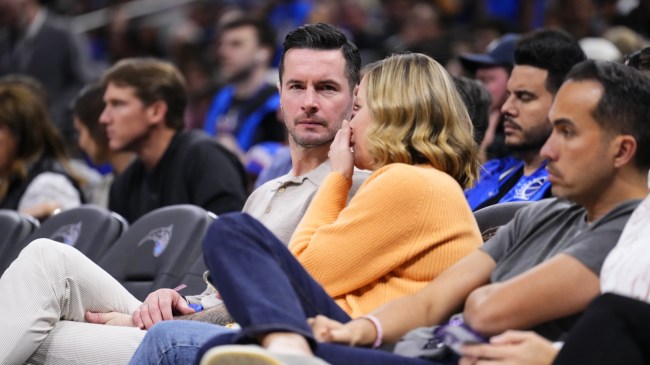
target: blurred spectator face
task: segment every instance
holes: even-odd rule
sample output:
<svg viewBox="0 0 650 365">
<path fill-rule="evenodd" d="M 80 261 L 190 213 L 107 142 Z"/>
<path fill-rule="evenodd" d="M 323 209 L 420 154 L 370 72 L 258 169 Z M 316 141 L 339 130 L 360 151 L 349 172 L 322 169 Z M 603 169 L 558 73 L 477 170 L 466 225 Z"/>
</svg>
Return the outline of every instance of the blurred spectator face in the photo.
<svg viewBox="0 0 650 365">
<path fill-rule="evenodd" d="M 491 109 L 499 109 L 506 99 L 507 97 L 507 84 L 509 75 L 507 70 L 504 67 L 496 66 L 494 67 L 490 67 L 478 68 L 476 72 L 476 79 L 481 82 L 491 95 L 492 99 Z"/>
<path fill-rule="evenodd" d="M 78 134 L 78 144 L 81 150 L 90 158 L 93 163 L 101 163 L 98 160 L 98 148 L 97 143 L 93 140 L 87 127 L 75 116 L 74 119 L 74 126 Z"/>
<path fill-rule="evenodd" d="M 515 65 L 507 84 L 508 96 L 501 110 L 505 117 L 504 127 L 505 145 L 512 151 L 530 151 L 539 150 L 546 140 L 551 130 L 547 117 L 553 98 L 552 94 L 545 87 L 548 71 L 531 66 Z"/>
<path fill-rule="evenodd" d="M 0 27 L 19 27 L 23 26 L 26 22 L 26 15 L 24 9 L 23 11 L 25 1 L 21 0 L 0 0 Z"/>
<path fill-rule="evenodd" d="M 4 174 L 10 171 L 11 165 L 13 161 L 16 148 L 16 142 L 14 137 L 11 131 L 8 126 L 3 123 L 0 123 L 0 172 Z"/>
<path fill-rule="evenodd" d="M 217 51 L 220 75 L 226 82 L 231 82 L 247 78 L 259 63 L 268 61 L 266 57 L 261 57 L 263 51 L 259 44 L 255 28 L 251 26 L 245 26 L 228 30 L 221 35 Z"/>
<path fill-rule="evenodd" d="M 150 130 L 153 126 L 155 117 L 152 109 L 156 107 L 157 102 L 147 107 L 135 94 L 135 88 L 128 86 L 119 86 L 111 82 L 109 82 L 104 95 L 104 99 L 106 106 L 100 117 L 100 123 L 105 125 L 110 149 L 114 151 L 135 151 L 139 143 L 146 138 Z"/>
<path fill-rule="evenodd" d="M 282 111 L 286 126 L 294 143 L 305 148 L 321 146 L 330 143 L 339 129 L 343 119 L 350 119 L 353 103 L 352 91 L 345 73 L 345 60 L 341 50 L 319 50 L 294 48 L 289 50 L 285 55 L 284 64 L 284 73 L 282 77 L 282 84 L 278 84 L 280 94 Z"/>
<path fill-rule="evenodd" d="M 407 21 L 403 26 L 401 32 L 403 39 L 407 45 L 417 45 L 423 42 L 437 39 L 440 35 L 440 29 L 438 13 L 432 5 L 427 3 L 420 3 L 413 6 Z"/>
</svg>

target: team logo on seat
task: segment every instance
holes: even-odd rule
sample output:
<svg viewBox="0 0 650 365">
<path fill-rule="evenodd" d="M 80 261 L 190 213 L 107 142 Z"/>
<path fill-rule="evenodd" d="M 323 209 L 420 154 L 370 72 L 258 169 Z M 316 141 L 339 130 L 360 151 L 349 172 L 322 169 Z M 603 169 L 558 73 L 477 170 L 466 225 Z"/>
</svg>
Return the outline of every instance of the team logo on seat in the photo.
<svg viewBox="0 0 650 365">
<path fill-rule="evenodd" d="M 138 243 L 138 247 L 150 241 L 154 242 L 153 253 L 153 257 L 159 257 L 164 251 L 166 249 L 171 238 L 173 228 L 173 224 L 166 227 L 157 228 L 151 231 Z"/>
<path fill-rule="evenodd" d="M 77 240 L 80 236 L 82 223 L 78 222 L 62 226 L 49 237 L 50 239 L 61 242 L 68 245 L 73 246 L 75 245 Z"/>
</svg>

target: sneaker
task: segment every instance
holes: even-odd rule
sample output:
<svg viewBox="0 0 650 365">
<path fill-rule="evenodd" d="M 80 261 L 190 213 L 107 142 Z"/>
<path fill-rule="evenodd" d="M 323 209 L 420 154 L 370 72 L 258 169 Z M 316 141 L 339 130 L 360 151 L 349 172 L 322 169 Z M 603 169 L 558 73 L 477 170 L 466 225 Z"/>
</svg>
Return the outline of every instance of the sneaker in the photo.
<svg viewBox="0 0 650 365">
<path fill-rule="evenodd" d="M 257 345 L 226 345 L 212 348 L 204 354 L 200 361 L 200 365 L 331 365 L 318 357 L 273 353 Z"/>
</svg>

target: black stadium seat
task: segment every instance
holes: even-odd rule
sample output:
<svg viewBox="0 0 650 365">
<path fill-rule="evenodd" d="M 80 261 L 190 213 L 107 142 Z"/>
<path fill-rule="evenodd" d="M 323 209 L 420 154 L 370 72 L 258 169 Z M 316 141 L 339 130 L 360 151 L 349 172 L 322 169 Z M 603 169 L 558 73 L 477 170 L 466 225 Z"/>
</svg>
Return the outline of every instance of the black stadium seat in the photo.
<svg viewBox="0 0 650 365">
<path fill-rule="evenodd" d="M 38 238 L 47 238 L 73 246 L 83 253 L 96 263 L 104 254 L 128 228 L 128 223 L 119 215 L 99 206 L 89 204 L 63 211 L 49 218 L 32 234 L 25 241 L 24 245 Z"/>
<path fill-rule="evenodd" d="M 201 246 L 204 235 L 210 223 L 215 219 L 215 215 L 197 206 L 189 205 L 175 205 L 158 209 L 148 213 L 137 220 L 128 230 L 108 251 L 97 263 L 115 278 L 138 299 L 143 300 L 147 294 L 159 288 L 176 286 L 181 278 L 201 254 Z"/>
<path fill-rule="evenodd" d="M 5 270 L 18 255 L 24 246 L 23 242 L 27 236 L 31 234 L 39 225 L 38 221 L 32 217 L 21 214 L 13 210 L 6 210 L 2 209 L 0 212 L 0 276 Z"/>
<path fill-rule="evenodd" d="M 520 201 L 516 202 L 509 202 L 492 205 L 478 210 L 473 213 L 477 222 L 484 241 L 486 241 L 493 236 L 497 229 L 510 221 L 518 210 L 534 202 L 526 201 Z"/>
<path fill-rule="evenodd" d="M 181 278 L 178 282 L 178 286 L 182 284 L 186 285 L 185 289 L 183 289 L 182 294 L 187 295 L 194 295 L 203 292 L 206 288 L 206 284 L 203 279 L 203 275 L 207 268 L 202 253 L 195 260 Z"/>
</svg>

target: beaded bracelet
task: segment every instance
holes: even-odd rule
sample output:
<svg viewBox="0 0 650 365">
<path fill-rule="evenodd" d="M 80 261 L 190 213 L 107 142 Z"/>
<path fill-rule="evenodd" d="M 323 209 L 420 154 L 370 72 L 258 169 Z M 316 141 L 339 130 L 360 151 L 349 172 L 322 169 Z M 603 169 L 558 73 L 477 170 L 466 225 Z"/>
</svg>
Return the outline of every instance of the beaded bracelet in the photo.
<svg viewBox="0 0 650 365">
<path fill-rule="evenodd" d="M 381 346 L 382 345 L 383 337 L 383 329 L 380 321 L 374 316 L 370 314 L 368 314 L 360 317 L 368 320 L 372 323 L 376 330 L 377 335 L 375 340 L 372 346 L 372 348 L 377 348 Z"/>
</svg>

